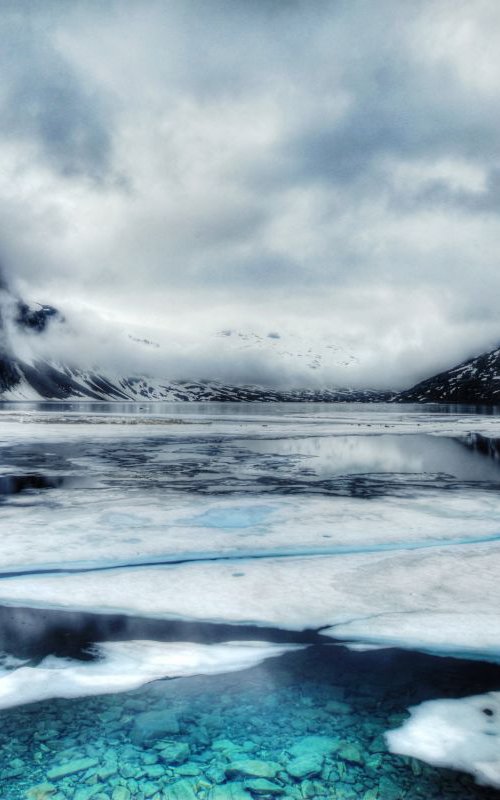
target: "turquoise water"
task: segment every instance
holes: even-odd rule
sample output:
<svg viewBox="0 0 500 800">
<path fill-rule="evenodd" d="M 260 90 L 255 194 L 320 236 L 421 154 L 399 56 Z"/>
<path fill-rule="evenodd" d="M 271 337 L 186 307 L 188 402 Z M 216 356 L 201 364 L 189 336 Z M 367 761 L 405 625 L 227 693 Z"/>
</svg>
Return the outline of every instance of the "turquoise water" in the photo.
<svg viewBox="0 0 500 800">
<path fill-rule="evenodd" d="M 475 785 L 470 775 L 429 767 L 421 762 L 388 754 L 382 733 L 407 717 L 406 706 L 424 699 L 484 691 L 499 685 L 500 667 L 395 650 L 353 653 L 340 646 L 315 646 L 265 662 L 261 666 L 233 674 L 159 681 L 137 691 L 119 695 L 44 702 L 0 712 L 0 739 L 2 751 L 1 800 L 30 799 L 117 800 L 172 800 L 275 797 L 290 798 L 337 798 L 341 800 L 456 799 L 467 800 L 499 797 L 499 792 Z"/>
</svg>

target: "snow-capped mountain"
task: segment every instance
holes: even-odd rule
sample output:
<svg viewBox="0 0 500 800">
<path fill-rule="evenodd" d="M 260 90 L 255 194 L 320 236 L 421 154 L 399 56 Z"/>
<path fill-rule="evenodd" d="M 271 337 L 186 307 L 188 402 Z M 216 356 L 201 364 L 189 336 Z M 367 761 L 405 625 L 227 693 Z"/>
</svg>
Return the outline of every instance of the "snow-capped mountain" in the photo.
<svg viewBox="0 0 500 800">
<path fill-rule="evenodd" d="M 4 285 L 0 287 L 0 396 L 1 400 L 76 399 L 124 401 L 130 400 L 197 401 L 275 401 L 344 402 L 355 401 L 374 402 L 388 399 L 389 393 L 369 389 L 329 388 L 303 388 L 285 389 L 198 379 L 174 380 L 154 378 L 139 374 L 123 375 L 112 372 L 108 369 L 86 368 L 80 364 L 40 356 L 33 348 L 16 348 L 16 342 L 28 343 L 54 329 L 58 324 L 62 334 L 67 321 L 58 310 L 48 305 L 31 306 L 22 300 L 13 297 Z M 301 363 L 311 374 L 326 364 L 350 365 L 356 359 L 341 346 L 326 344 L 321 347 L 309 347 L 298 337 L 283 336 L 274 331 L 261 335 L 251 331 L 225 330 L 216 333 L 222 352 L 244 357 L 243 351 L 250 350 L 252 355 L 263 352 L 283 364 Z M 158 342 L 128 334 L 131 346 L 144 348 L 144 352 L 160 349 Z"/>
<path fill-rule="evenodd" d="M 397 402 L 433 402 L 494 405 L 500 403 L 500 346 L 491 351 L 477 356 L 421 382 L 408 390 L 401 392 L 393 399 Z"/>
</svg>

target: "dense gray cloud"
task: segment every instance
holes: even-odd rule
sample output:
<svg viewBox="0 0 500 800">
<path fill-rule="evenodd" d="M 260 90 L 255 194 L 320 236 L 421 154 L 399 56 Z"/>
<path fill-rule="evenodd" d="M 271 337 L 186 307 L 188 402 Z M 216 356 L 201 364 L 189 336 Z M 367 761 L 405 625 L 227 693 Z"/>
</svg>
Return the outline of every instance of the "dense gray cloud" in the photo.
<svg viewBox="0 0 500 800">
<path fill-rule="evenodd" d="M 107 110 L 97 86 L 76 74 L 69 60 L 57 51 L 51 37 L 52 31 L 50 10 L 46 19 L 23 12 L 21 3 L 17 12 L 0 15 L 0 34 L 4 45 L 0 51 L 0 69 L 3 77 L 2 106 L 0 129 L 6 140 L 19 140 L 34 148 L 33 155 L 46 160 L 52 168 L 67 176 L 86 176 L 99 180 L 108 172 L 111 152 L 109 108 Z"/>
<path fill-rule="evenodd" d="M 162 341 L 156 371 L 191 372 L 269 380 L 279 372 L 280 380 L 403 386 L 498 342 L 500 335 L 499 289 L 500 117 L 500 9 L 495 0 L 384 0 L 264 1 L 195 0 L 37 3 L 20 0 L 0 8 L 2 88 L 0 92 L 0 257 L 10 281 L 27 296 L 62 306 L 75 322 L 64 352 L 86 339 L 88 359 L 117 359 L 117 368 L 136 367 L 126 332 L 132 330 Z M 278 330 L 297 354 L 299 337 L 320 352 L 332 342 L 356 356 L 347 371 L 325 357 L 319 370 L 309 371 L 298 358 L 278 361 L 249 346 L 220 354 L 219 329 L 258 333 Z M 86 318 L 100 335 L 84 336 Z"/>
</svg>

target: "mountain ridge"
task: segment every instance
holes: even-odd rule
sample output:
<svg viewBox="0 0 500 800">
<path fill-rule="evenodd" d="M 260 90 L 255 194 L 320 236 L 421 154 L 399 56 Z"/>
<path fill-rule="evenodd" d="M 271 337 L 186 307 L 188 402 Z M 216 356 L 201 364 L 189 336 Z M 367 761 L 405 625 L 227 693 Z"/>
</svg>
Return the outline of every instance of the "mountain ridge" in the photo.
<svg viewBox="0 0 500 800">
<path fill-rule="evenodd" d="M 277 388 L 251 383 L 233 383 L 208 379 L 160 379 L 141 374 L 123 375 L 100 369 L 85 369 L 77 365 L 39 357 L 31 359 L 19 356 L 12 345 L 9 326 L 29 338 L 42 335 L 55 323 L 65 324 L 66 319 L 58 309 L 50 305 L 31 305 L 11 293 L 0 275 L 0 400 L 49 400 L 227 402 L 353 402 L 436 403 L 500 405 L 500 346 L 471 358 L 421 381 L 409 388 L 398 392 L 368 388 L 330 387 Z M 263 336 L 251 331 L 221 330 L 215 334 L 239 350 L 264 344 L 289 363 L 300 360 L 312 370 L 317 370 L 328 354 L 335 353 L 343 366 L 357 359 L 340 345 L 325 344 L 322 352 L 314 350 L 299 339 L 300 347 L 294 349 L 275 332 Z M 129 339 L 144 346 L 160 348 L 156 342 L 128 334 Z"/>
<path fill-rule="evenodd" d="M 400 392 L 393 398 L 393 402 L 438 402 L 464 404 L 500 405 L 500 345 L 492 350 L 480 354 L 420 382 L 409 389 Z"/>
</svg>

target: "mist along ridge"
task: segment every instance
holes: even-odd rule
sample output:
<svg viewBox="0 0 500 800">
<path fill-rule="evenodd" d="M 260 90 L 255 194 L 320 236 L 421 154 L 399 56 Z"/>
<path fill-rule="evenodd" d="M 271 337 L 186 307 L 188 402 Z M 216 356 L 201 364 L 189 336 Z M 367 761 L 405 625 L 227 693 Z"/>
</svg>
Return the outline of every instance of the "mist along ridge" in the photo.
<svg viewBox="0 0 500 800">
<path fill-rule="evenodd" d="M 90 367 L 81 362 L 81 341 L 76 343 L 75 352 L 64 360 L 49 349 L 56 345 L 58 332 L 71 338 L 71 329 L 65 316 L 52 306 L 31 306 L 4 287 L 0 289 L 0 400 L 68 399 L 109 400 L 115 401 L 132 400 L 239 402 L 382 402 L 393 396 L 392 391 L 369 388 L 356 389 L 339 386 L 326 386 L 314 379 L 314 371 L 321 367 L 323 354 L 313 352 L 309 345 L 300 346 L 303 352 L 291 353 L 284 349 L 277 349 L 279 335 L 271 332 L 264 338 L 254 333 L 237 335 L 243 351 L 252 343 L 257 352 L 266 356 L 266 348 L 271 351 L 273 358 L 280 357 L 287 362 L 298 362 L 305 357 L 311 374 L 308 385 L 302 387 L 264 386 L 254 382 L 234 383 L 217 379 L 204 379 L 198 374 L 188 374 L 176 379 L 166 373 L 160 377 L 136 373 L 124 374 L 115 369 Z M 345 366 L 353 358 L 341 348 L 329 343 L 325 351 Z M 128 335 L 128 348 L 149 352 L 154 342 Z M 232 334 L 231 330 L 215 334 L 225 340 Z"/>
<path fill-rule="evenodd" d="M 44 347 L 33 350 L 30 346 L 37 337 L 41 338 L 56 325 L 65 330 L 67 318 L 53 306 L 31 306 L 4 288 L 0 290 L 0 400 L 79 399 L 121 401 L 294 402 L 424 402 L 495 405 L 500 403 L 500 352 L 498 348 L 475 357 L 403 391 L 333 386 L 323 380 L 319 386 L 313 378 L 314 371 L 321 367 L 321 355 L 312 353 L 311 347 L 305 347 L 305 353 L 282 352 L 292 364 L 306 355 L 312 372 L 310 385 L 303 388 L 228 382 L 215 379 L 203 379 L 198 375 L 185 375 L 181 380 L 164 375 L 160 378 L 134 373 L 124 375 L 109 369 L 84 366 L 75 354 L 65 362 Z M 243 336 L 243 343 L 249 340 L 265 350 L 265 338 L 252 334 Z M 150 347 L 152 342 L 130 336 L 130 346 Z M 340 350 L 340 362 L 344 367 L 353 357 Z M 271 333 L 267 340 L 273 348 L 279 335 Z M 232 331 L 221 332 L 227 337 Z M 334 345 L 329 345 L 333 351 L 338 350 Z"/>
</svg>

